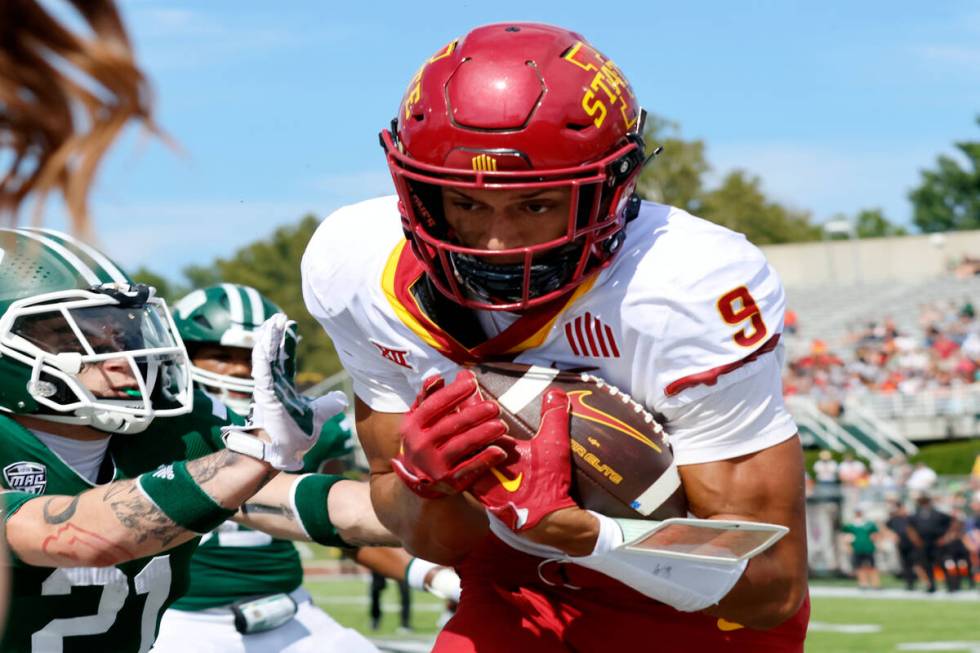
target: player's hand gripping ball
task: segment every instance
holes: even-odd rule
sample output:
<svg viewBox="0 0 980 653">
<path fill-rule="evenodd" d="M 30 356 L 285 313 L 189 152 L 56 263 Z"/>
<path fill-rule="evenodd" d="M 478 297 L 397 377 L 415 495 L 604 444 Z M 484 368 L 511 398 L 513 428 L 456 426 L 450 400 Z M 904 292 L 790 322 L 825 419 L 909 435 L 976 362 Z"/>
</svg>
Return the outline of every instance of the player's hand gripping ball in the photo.
<svg viewBox="0 0 980 653">
<path fill-rule="evenodd" d="M 540 401 L 540 420 L 533 437 L 514 440 L 508 459 L 504 464 L 492 468 L 473 485 L 471 492 L 491 513 L 513 530 L 521 531 L 533 528 L 546 516 L 558 510 L 576 506 L 570 494 L 572 475 L 569 423 L 569 397 L 562 389 L 552 388 L 545 391 Z"/>
<path fill-rule="evenodd" d="M 535 482 L 535 474 L 541 474 L 542 464 L 535 465 L 529 458 L 536 454 L 534 440 L 544 435 L 554 440 L 558 420 L 548 420 L 548 396 L 562 390 L 568 401 L 568 415 L 563 424 L 570 460 L 570 482 L 568 493 L 579 506 L 613 517 L 659 520 L 687 516 L 687 504 L 667 435 L 653 415 L 624 392 L 594 376 L 520 364 L 495 363 L 478 366 L 474 370 L 482 397 L 495 399 L 500 408 L 500 418 L 507 426 L 508 436 L 517 441 L 517 457 L 512 451 L 506 462 L 497 465 L 473 487 L 474 496 L 492 499 L 495 506 L 506 505 L 508 496 L 515 498 Z M 540 451 L 549 453 L 553 464 L 560 464 L 561 456 L 541 442 Z M 534 525 L 526 522 L 512 528 L 523 530 Z M 512 501 L 517 508 L 528 508 L 516 501 Z M 554 477 L 555 469 L 546 472 Z M 546 413 L 542 420 L 542 403 Z"/>
<path fill-rule="evenodd" d="M 404 419 L 401 428 L 401 451 L 391 462 L 394 471 L 411 490 L 424 498 L 439 498 L 465 490 L 489 468 L 504 461 L 508 454 L 498 445 L 501 440 L 507 441 L 505 424 L 499 419 L 500 410 L 496 403 L 481 396 L 472 372 L 464 369 L 448 386 L 440 376 L 429 377 Z"/>
</svg>

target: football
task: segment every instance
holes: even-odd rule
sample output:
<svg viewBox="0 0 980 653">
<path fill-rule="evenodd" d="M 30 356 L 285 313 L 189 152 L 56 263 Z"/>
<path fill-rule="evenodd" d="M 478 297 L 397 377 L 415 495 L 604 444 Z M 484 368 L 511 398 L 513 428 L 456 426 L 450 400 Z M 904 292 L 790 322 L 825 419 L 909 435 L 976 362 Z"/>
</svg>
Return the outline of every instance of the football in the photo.
<svg viewBox="0 0 980 653">
<path fill-rule="evenodd" d="M 687 517 L 686 500 L 666 432 L 651 413 L 627 394 L 597 377 L 587 374 L 513 363 L 494 363 L 475 366 L 473 370 L 483 395 L 495 400 L 501 406 L 501 417 L 508 426 L 509 434 L 517 439 L 531 439 L 536 432 L 540 419 L 541 398 L 548 389 L 557 388 L 567 392 L 571 404 L 570 431 L 573 467 L 572 496 L 582 507 L 613 517 L 662 520 L 671 517 Z"/>
</svg>

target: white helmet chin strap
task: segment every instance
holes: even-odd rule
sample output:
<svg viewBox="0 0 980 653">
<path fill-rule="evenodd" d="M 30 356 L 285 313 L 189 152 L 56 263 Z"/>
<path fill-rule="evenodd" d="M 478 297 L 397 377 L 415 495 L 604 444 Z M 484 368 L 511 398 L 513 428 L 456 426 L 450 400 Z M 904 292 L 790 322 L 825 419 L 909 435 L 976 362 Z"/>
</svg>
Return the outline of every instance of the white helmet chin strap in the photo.
<svg viewBox="0 0 980 653">
<path fill-rule="evenodd" d="M 43 420 L 66 424 L 90 426 L 95 429 L 109 433 L 118 434 L 135 434 L 140 433 L 147 429 L 152 421 L 154 415 L 138 416 L 107 410 L 86 411 L 80 408 L 74 415 L 35 414 L 31 416 Z M 79 415 L 89 411 L 91 415 Z"/>
</svg>

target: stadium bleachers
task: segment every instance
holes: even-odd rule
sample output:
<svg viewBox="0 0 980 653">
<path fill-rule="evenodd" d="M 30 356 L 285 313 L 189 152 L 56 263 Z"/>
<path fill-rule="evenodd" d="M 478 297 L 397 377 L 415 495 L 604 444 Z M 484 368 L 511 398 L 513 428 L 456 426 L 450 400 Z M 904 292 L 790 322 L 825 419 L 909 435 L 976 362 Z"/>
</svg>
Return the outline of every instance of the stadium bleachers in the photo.
<svg viewBox="0 0 980 653">
<path fill-rule="evenodd" d="M 874 283 L 844 286 L 828 284 L 809 287 L 787 287 L 787 305 L 797 313 L 799 320 L 799 329 L 796 335 L 788 337 L 790 348 L 804 346 L 812 339 L 818 338 L 833 346 L 846 342 L 847 335 L 853 327 L 877 319 L 891 318 L 902 333 L 916 333 L 921 330 L 918 321 L 922 304 L 926 302 L 954 302 L 961 305 L 967 299 L 980 300 L 980 277 L 962 279 L 944 277 L 913 284 L 893 283 Z"/>
</svg>

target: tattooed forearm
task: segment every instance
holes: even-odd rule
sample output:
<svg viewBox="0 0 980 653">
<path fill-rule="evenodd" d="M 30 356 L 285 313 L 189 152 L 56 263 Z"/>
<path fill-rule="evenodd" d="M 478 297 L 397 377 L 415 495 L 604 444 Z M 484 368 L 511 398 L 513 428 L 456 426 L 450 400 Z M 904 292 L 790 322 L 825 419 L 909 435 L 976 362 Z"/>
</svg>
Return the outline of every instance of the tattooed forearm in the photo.
<svg viewBox="0 0 980 653">
<path fill-rule="evenodd" d="M 187 462 L 187 471 L 200 486 L 216 477 L 222 469 L 231 468 L 245 460 L 253 460 L 246 456 L 227 450 L 223 450 L 209 456 Z M 278 474 L 278 470 L 269 468 L 261 477 L 257 478 L 248 490 L 249 495 L 253 494 L 263 487 Z"/>
<path fill-rule="evenodd" d="M 52 504 L 59 502 L 68 497 L 53 497 L 46 500 L 43 505 L 43 515 L 47 524 L 60 524 L 66 522 L 74 516 L 81 496 L 73 496 L 67 506 L 58 512 L 52 512 Z"/>
<path fill-rule="evenodd" d="M 283 517 L 291 521 L 296 521 L 296 517 L 294 512 L 288 505 L 282 504 L 275 506 L 264 504 L 247 502 L 241 508 L 241 512 L 245 515 L 272 514 Z"/>
<path fill-rule="evenodd" d="M 88 565 L 101 566 L 112 566 L 136 557 L 134 553 L 121 546 L 115 544 L 98 534 L 70 523 L 60 527 L 51 535 L 45 538 L 41 544 L 41 550 L 46 554 L 67 563 L 79 564 L 83 559 Z"/>
<path fill-rule="evenodd" d="M 234 466 L 239 460 L 240 456 L 233 451 L 223 450 L 215 454 L 189 461 L 187 464 L 187 471 L 191 476 L 199 485 L 211 480 L 224 468 Z"/>
<path fill-rule="evenodd" d="M 172 543 L 177 537 L 188 532 L 176 524 L 153 504 L 147 500 L 139 490 L 134 480 L 124 483 L 118 483 L 124 488 L 110 488 L 102 497 L 106 501 L 121 524 L 135 533 L 135 543 L 141 544 L 152 538 L 165 547 Z"/>
</svg>

